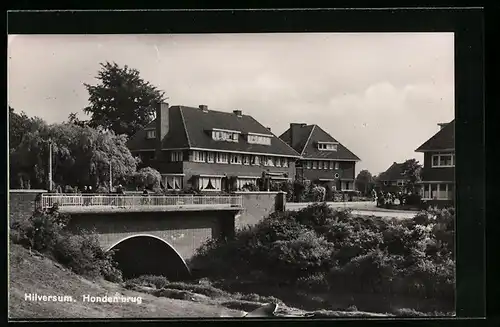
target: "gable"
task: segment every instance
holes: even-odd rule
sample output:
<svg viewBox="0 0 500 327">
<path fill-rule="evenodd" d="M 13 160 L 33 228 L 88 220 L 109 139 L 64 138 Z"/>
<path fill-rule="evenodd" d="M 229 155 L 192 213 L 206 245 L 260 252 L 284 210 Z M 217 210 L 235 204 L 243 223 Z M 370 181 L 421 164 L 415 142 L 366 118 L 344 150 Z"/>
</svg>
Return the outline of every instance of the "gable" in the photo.
<svg viewBox="0 0 500 327">
<path fill-rule="evenodd" d="M 403 175 L 402 176 L 404 163 L 393 163 L 387 170 L 379 175 L 378 179 L 381 181 L 394 181 L 402 179 L 405 179 Z"/>
<path fill-rule="evenodd" d="M 418 152 L 433 151 L 446 150 L 455 149 L 455 120 L 453 120 L 434 135 L 414 151 Z"/>
<path fill-rule="evenodd" d="M 338 160 L 359 161 L 360 159 L 353 153 L 329 134 L 317 125 L 312 125 L 313 127 L 310 135 L 307 140 L 302 153 L 302 157 L 306 158 L 329 159 Z M 337 151 L 322 151 L 317 148 L 317 142 L 338 142 Z"/>
</svg>

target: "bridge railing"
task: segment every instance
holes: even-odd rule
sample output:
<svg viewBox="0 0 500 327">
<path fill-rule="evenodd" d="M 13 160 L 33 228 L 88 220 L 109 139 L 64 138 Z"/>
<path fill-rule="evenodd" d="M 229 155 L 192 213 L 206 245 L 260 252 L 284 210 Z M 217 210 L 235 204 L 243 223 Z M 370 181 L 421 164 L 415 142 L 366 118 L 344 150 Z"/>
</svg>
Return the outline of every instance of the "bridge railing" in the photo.
<svg viewBox="0 0 500 327">
<path fill-rule="evenodd" d="M 190 206 L 197 205 L 202 206 L 211 205 L 235 207 L 242 207 L 242 196 L 228 196 L 182 195 L 177 195 L 171 196 L 167 195 L 159 196 L 153 195 L 149 196 L 135 195 L 102 195 L 98 194 L 94 195 L 54 194 L 43 194 L 41 200 L 41 204 L 43 208 L 51 208 L 55 203 L 60 207 L 85 207 L 89 206 L 108 207 L 116 207 L 129 208 L 145 206 Z"/>
</svg>

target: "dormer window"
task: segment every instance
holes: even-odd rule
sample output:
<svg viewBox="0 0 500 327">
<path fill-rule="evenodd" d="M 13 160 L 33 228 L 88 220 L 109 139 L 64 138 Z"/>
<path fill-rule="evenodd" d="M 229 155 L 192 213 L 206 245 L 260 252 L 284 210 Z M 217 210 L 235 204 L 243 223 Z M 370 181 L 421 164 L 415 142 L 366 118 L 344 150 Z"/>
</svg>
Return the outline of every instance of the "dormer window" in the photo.
<svg viewBox="0 0 500 327">
<path fill-rule="evenodd" d="M 215 128 L 210 131 L 212 136 L 212 139 L 216 141 L 239 142 L 239 136 L 240 132 L 238 131 L 227 130 L 217 129 Z"/>
<path fill-rule="evenodd" d="M 146 133 L 146 138 L 148 139 L 152 139 L 156 138 L 156 132 L 153 128 L 152 130 L 147 130 Z"/>
<path fill-rule="evenodd" d="M 247 136 L 247 142 L 251 144 L 270 145 L 271 145 L 271 141 L 272 135 L 264 134 L 252 133 L 248 133 Z"/>
<path fill-rule="evenodd" d="M 317 146 L 319 150 L 326 151 L 337 151 L 338 142 L 317 142 Z"/>
</svg>

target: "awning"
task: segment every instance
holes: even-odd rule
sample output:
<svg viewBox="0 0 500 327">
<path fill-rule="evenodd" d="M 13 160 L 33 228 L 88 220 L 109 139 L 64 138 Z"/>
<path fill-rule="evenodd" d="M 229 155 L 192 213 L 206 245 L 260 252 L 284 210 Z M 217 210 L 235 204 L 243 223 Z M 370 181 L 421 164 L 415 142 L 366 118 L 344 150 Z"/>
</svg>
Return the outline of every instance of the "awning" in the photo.
<svg viewBox="0 0 500 327">
<path fill-rule="evenodd" d="M 261 176 L 233 176 L 239 179 L 256 179 L 261 178 Z"/>
<path fill-rule="evenodd" d="M 263 173 L 269 176 L 283 176 L 287 173 L 275 172 L 265 172 Z"/>
</svg>

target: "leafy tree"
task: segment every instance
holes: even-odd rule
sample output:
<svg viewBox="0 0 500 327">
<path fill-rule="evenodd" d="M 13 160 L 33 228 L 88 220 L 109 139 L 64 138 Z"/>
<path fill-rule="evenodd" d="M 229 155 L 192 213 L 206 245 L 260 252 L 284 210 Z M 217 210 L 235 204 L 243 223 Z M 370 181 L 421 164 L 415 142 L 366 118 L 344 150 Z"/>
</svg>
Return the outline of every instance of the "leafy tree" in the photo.
<svg viewBox="0 0 500 327">
<path fill-rule="evenodd" d="M 363 192 L 365 195 L 370 191 L 373 189 L 375 182 L 373 177 L 371 173 L 367 170 L 361 170 L 358 174 L 355 181 L 356 189 Z"/>
<path fill-rule="evenodd" d="M 415 193 L 416 184 L 421 181 L 421 175 L 422 167 L 416 159 L 407 159 L 403 164 L 402 173 L 407 181 L 405 188 L 406 192 L 410 192 Z"/>
<path fill-rule="evenodd" d="M 164 100 L 164 92 L 160 91 L 154 86 L 142 79 L 138 70 L 130 68 L 126 65 L 122 67 L 115 63 L 106 62 L 101 64 L 101 69 L 96 77 L 99 81 L 99 84 L 95 85 L 84 84 L 89 94 L 89 99 L 90 105 L 83 109 L 85 113 L 90 114 L 91 118 L 88 125 L 95 128 L 101 128 L 114 131 L 117 135 L 124 134 L 131 136 L 151 122 L 154 116 L 155 110 L 154 104 Z"/>
<path fill-rule="evenodd" d="M 110 162 L 114 181 L 118 182 L 133 174 L 136 169 L 137 161 L 131 154 L 126 145 L 126 135 L 116 135 L 112 132 L 101 133 L 89 127 L 82 127 L 68 123 L 51 125 L 44 129 L 28 132 L 23 138 L 18 148 L 11 152 L 11 162 L 14 162 L 31 187 L 47 187 L 48 179 L 49 143 L 52 143 L 53 180 L 56 184 L 77 186 L 88 185 L 98 186 L 109 183 L 109 168 Z"/>
<path fill-rule="evenodd" d="M 71 124 L 78 125 L 76 126 L 84 127 L 89 126 L 89 124 L 88 120 L 81 120 L 77 117 L 77 113 L 70 113 L 68 116 L 68 122 Z"/>
<path fill-rule="evenodd" d="M 29 117 L 23 112 L 17 114 L 13 108 L 9 106 L 9 148 L 14 149 L 18 147 L 22 140 L 23 136 L 27 133 L 31 131 L 35 131 L 47 127 L 47 125 L 41 118 L 35 117 Z"/>
<path fill-rule="evenodd" d="M 156 170 L 150 167 L 145 167 L 136 172 L 134 176 L 135 182 L 138 187 L 145 188 L 152 190 L 157 190 L 160 188 L 161 178 L 161 174 Z"/>
</svg>

